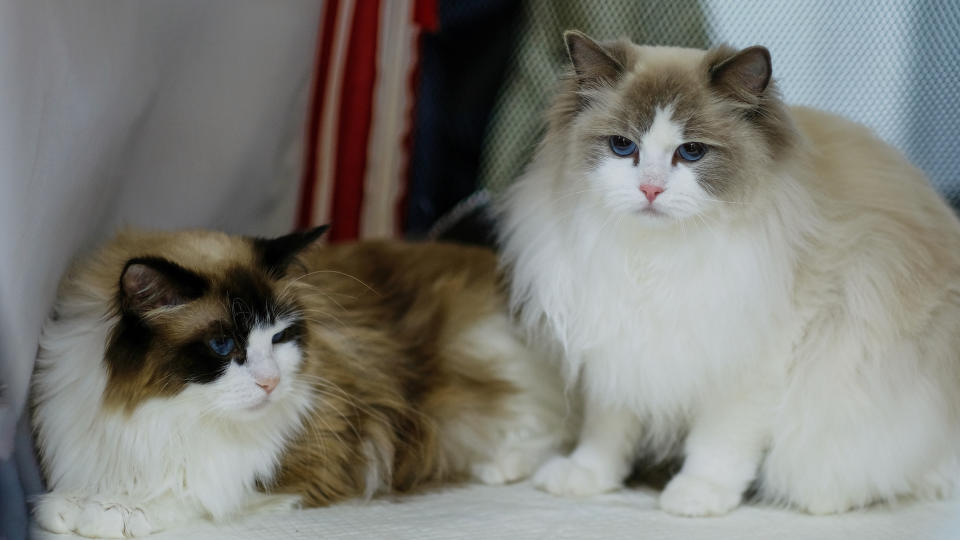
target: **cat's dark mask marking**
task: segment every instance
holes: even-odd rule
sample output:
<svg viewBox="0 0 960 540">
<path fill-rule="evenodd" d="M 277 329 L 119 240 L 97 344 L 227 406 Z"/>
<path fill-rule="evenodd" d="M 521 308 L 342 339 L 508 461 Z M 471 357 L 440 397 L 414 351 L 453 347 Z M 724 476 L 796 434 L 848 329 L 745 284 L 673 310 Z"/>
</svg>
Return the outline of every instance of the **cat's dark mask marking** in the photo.
<svg viewBox="0 0 960 540">
<path fill-rule="evenodd" d="M 274 324 L 281 310 L 273 291 L 267 280 L 269 275 L 259 274 L 238 266 L 228 269 L 222 283 L 218 284 L 219 296 L 227 299 L 232 321 L 236 325 L 235 332 L 241 337 L 245 337 L 256 324 L 267 325 Z"/>
<path fill-rule="evenodd" d="M 206 279 L 172 262 L 160 257 L 139 257 L 127 261 L 119 280 L 118 305 L 121 317 L 109 336 L 105 356 L 112 377 L 124 378 L 133 376 L 140 371 L 146 355 L 153 345 L 153 332 L 144 318 L 145 313 L 158 308 L 180 305 L 201 297 L 210 287 Z"/>
<path fill-rule="evenodd" d="M 318 239 L 329 229 L 329 225 L 323 225 L 311 229 L 298 231 L 272 239 L 258 238 L 253 239 L 254 249 L 263 267 L 267 269 L 271 276 L 276 277 L 282 276 L 289 265 L 301 251 L 307 248 Z"/>
<path fill-rule="evenodd" d="M 194 383 L 205 384 L 213 382 L 222 376 L 232 361 L 242 365 L 246 360 L 246 334 L 228 331 L 221 322 L 210 325 L 197 334 L 195 338 L 179 348 L 171 358 L 170 365 L 170 371 L 179 374 L 185 381 Z M 238 344 L 228 356 L 220 356 L 213 352 L 207 344 L 209 340 L 225 334 L 232 337 Z"/>
</svg>

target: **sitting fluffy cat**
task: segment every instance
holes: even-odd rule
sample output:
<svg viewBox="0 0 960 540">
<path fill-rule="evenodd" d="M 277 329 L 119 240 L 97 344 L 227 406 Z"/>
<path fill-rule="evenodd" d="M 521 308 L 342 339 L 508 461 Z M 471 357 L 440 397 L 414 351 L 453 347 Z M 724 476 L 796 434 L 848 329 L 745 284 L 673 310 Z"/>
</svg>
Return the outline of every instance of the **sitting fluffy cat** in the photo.
<svg viewBox="0 0 960 540">
<path fill-rule="evenodd" d="M 516 337 L 499 292 L 495 255 L 484 249 L 437 244 L 366 243 L 332 247 L 312 246 L 322 229 L 269 240 L 242 238 L 214 232 L 124 233 L 71 271 L 63 281 L 54 314 L 44 327 L 33 387 L 33 416 L 39 453 L 51 493 L 40 498 L 34 511 L 38 524 L 46 530 L 110 537 L 143 535 L 197 517 L 223 518 L 258 506 L 319 505 L 387 490 L 406 491 L 425 484 L 471 476 L 490 483 L 510 482 L 527 475 L 561 444 L 564 408 L 560 377 Z"/>
<path fill-rule="evenodd" d="M 564 35 L 573 66 L 550 113 L 548 130 L 529 169 L 505 199 L 501 239 L 512 278 L 512 300 L 526 326 L 563 349 L 568 376 L 578 380 L 587 404 L 579 445 L 569 456 L 552 459 L 534 475 L 535 484 L 558 495 L 588 495 L 619 487 L 635 457 L 684 456 L 683 467 L 661 494 L 660 507 L 671 513 L 693 516 L 724 514 L 737 506 L 751 485 L 763 500 L 794 506 L 813 513 L 834 513 L 901 496 L 938 497 L 955 491 L 960 466 L 960 222 L 919 171 L 863 127 L 826 113 L 782 104 L 771 78 L 771 60 L 766 48 L 698 50 L 639 46 L 623 41 L 600 44 L 577 32 Z"/>
</svg>

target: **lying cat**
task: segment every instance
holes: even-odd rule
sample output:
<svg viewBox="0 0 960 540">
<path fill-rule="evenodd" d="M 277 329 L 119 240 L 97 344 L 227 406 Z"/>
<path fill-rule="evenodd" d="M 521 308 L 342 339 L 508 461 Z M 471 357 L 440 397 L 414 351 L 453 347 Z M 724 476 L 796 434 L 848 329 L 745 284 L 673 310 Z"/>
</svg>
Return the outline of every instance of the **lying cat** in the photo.
<svg viewBox="0 0 960 540">
<path fill-rule="evenodd" d="M 108 537 L 139 536 L 202 516 L 220 519 L 261 506 L 318 505 L 471 476 L 488 483 L 511 482 L 527 475 L 562 444 L 565 409 L 561 382 L 540 355 L 520 342 L 504 311 L 493 254 L 483 249 L 439 244 L 365 243 L 333 247 L 314 246 L 323 228 L 267 241 L 202 231 L 171 233 L 126 232 L 76 267 L 63 280 L 54 314 L 43 329 L 32 394 L 36 439 L 50 493 L 36 502 L 36 523 L 49 531 Z"/>
<path fill-rule="evenodd" d="M 792 505 L 813 513 L 833 513 L 901 496 L 940 497 L 955 492 L 960 468 L 960 222 L 917 169 L 863 127 L 823 112 L 783 104 L 771 79 L 771 58 L 765 48 L 699 50 L 640 46 L 625 41 L 597 43 L 581 33 L 564 35 L 573 66 L 549 114 L 549 127 L 530 168 L 505 198 L 500 235 L 512 281 L 512 301 L 527 328 L 563 348 L 568 376 L 582 385 L 586 411 L 579 444 L 572 454 L 549 461 L 533 478 L 540 487 L 556 494 L 585 495 L 618 488 L 637 454 L 655 458 L 683 455 L 685 464 L 661 494 L 660 507 L 672 513 L 694 516 L 723 514 L 736 507 L 751 484 L 763 500 Z"/>
</svg>

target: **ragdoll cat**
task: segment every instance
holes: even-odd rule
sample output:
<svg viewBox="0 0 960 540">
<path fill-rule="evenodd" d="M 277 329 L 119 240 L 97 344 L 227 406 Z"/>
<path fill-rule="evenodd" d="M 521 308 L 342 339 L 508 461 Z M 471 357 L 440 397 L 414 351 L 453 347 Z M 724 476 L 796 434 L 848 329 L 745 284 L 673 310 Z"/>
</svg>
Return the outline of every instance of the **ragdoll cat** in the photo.
<svg viewBox="0 0 960 540">
<path fill-rule="evenodd" d="M 771 58 L 765 48 L 698 50 L 639 46 L 623 41 L 600 44 L 577 32 L 564 35 L 573 67 L 550 112 L 548 130 L 527 172 L 505 197 L 500 235 L 512 282 L 511 300 L 526 327 L 563 349 L 568 377 L 579 381 L 585 401 L 585 420 L 578 445 L 570 455 L 549 460 L 533 477 L 538 486 L 557 495 L 587 495 L 619 487 L 635 457 L 684 457 L 683 466 L 661 493 L 659 506 L 671 513 L 693 516 L 724 514 L 737 506 L 751 485 L 762 499 L 816 513 L 834 513 L 901 496 L 942 497 L 956 490 L 960 449 L 960 222 L 919 171 L 863 127 L 826 113 L 782 104 L 771 78 Z"/>
<path fill-rule="evenodd" d="M 564 411 L 561 375 L 518 339 L 500 294 L 494 253 L 483 249 L 451 245 L 373 242 L 331 247 L 313 246 L 322 228 L 265 241 L 202 231 L 170 233 L 125 232 L 65 276 L 54 313 L 43 330 L 32 395 L 36 441 L 50 492 L 38 501 L 34 516 L 43 529 L 93 536 L 139 536 L 197 517 L 224 518 L 259 506 L 318 505 L 471 476 L 489 483 L 510 482 L 529 474 L 561 444 Z"/>
</svg>

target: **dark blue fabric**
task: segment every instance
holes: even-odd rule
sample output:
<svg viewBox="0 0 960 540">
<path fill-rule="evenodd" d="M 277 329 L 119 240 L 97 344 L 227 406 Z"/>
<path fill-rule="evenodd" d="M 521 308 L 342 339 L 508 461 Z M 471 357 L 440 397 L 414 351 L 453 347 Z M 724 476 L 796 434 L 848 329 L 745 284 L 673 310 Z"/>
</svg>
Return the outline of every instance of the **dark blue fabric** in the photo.
<svg viewBox="0 0 960 540">
<path fill-rule="evenodd" d="M 504 76 L 521 22 L 522 3 L 514 0 L 496 0 L 481 2 L 439 1 L 439 31 L 424 36 L 421 50 L 419 92 L 417 100 L 409 186 L 404 230 L 411 237 L 422 237 L 437 219 L 476 189 L 481 147 L 494 102 Z"/>
<path fill-rule="evenodd" d="M 25 538 L 27 533 L 27 515 L 23 492 L 14 459 L 0 461 L 0 505 L 0 539 L 11 540 Z"/>
<path fill-rule="evenodd" d="M 28 497 L 44 492 L 42 482 L 34 456 L 32 441 L 27 414 L 23 413 L 17 425 L 14 452 L 8 459 L 0 460 L 0 540 L 21 540 L 30 536 L 29 531 L 28 511 L 26 501 Z"/>
</svg>

